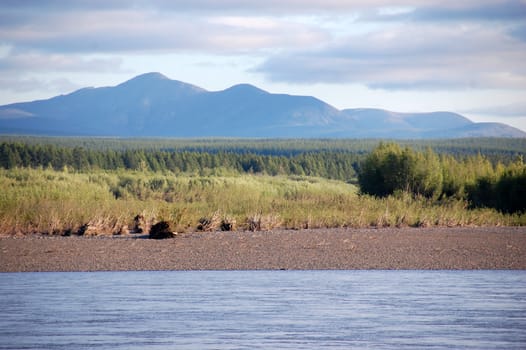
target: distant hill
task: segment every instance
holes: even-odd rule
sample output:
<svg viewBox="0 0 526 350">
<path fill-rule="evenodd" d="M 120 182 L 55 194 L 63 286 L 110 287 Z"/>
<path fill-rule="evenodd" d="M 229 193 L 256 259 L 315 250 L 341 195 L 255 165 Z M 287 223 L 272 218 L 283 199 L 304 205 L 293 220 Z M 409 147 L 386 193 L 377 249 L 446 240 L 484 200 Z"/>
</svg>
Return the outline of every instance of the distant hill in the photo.
<svg viewBox="0 0 526 350">
<path fill-rule="evenodd" d="M 146 73 L 113 87 L 85 88 L 69 94 L 38 101 L 17 103 L 0 106 L 0 134 L 24 134 L 43 135 L 144 137 L 151 136 L 174 137 L 285 137 L 295 138 L 314 137 L 378 138 L 497 137 L 526 137 L 526 133 L 510 126 L 498 123 L 475 123 L 458 114 L 449 112 L 417 113 L 397 113 L 379 109 L 353 109 L 339 110 L 314 97 L 270 93 L 248 84 L 236 85 L 221 91 L 209 91 L 190 84 L 170 79 L 159 73 Z"/>
</svg>

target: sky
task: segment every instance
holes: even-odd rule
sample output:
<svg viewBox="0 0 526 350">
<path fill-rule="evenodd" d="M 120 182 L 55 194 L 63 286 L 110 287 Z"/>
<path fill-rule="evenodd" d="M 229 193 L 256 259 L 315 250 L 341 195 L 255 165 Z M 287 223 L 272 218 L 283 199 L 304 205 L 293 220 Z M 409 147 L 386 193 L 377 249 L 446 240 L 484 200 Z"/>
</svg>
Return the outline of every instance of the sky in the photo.
<svg viewBox="0 0 526 350">
<path fill-rule="evenodd" d="M 76 0 L 0 0 L 0 104 L 44 99 L 85 87 L 113 86 L 142 73 L 159 72 L 170 78 L 193 84 L 212 91 L 222 90 L 239 83 L 250 83 L 270 92 L 314 96 L 338 108 L 381 108 L 399 112 L 453 111 L 479 122 L 502 122 L 526 131 L 526 0 L 247 0 Z"/>
</svg>

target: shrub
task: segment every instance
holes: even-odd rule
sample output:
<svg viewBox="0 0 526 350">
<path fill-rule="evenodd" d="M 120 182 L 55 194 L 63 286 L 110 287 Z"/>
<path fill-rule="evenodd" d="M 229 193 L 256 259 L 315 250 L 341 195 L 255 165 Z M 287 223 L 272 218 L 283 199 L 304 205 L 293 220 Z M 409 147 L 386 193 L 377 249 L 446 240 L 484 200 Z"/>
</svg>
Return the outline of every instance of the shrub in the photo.
<svg viewBox="0 0 526 350">
<path fill-rule="evenodd" d="M 402 191 L 427 197 L 437 197 L 441 194 L 443 179 L 442 171 L 439 159 L 436 154 L 429 149 L 424 153 L 416 153 L 407 147 L 403 149 L 398 144 L 388 143 L 380 143 L 364 161 L 361 166 L 359 172 L 358 180 L 361 192 L 380 197 L 384 197 L 392 194 L 398 191 Z"/>
<path fill-rule="evenodd" d="M 526 209 L 526 166 L 520 157 L 517 161 L 511 164 L 498 176 L 487 176 L 477 179 L 474 185 L 467 187 L 468 198 L 472 207 L 488 207 L 495 208 L 505 213 L 511 213 L 524 212 Z"/>
</svg>

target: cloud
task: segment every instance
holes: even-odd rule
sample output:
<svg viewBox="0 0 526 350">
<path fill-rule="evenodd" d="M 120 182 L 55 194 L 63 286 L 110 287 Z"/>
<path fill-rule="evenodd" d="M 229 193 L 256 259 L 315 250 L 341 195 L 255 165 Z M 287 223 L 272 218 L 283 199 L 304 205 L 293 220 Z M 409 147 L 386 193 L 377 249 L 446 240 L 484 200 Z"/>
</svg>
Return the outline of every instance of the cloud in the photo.
<svg viewBox="0 0 526 350">
<path fill-rule="evenodd" d="M 519 102 L 510 104 L 491 106 L 483 107 L 479 107 L 462 111 L 466 113 L 483 115 L 507 117 L 508 118 L 521 118 L 526 117 L 526 102 Z"/>
<path fill-rule="evenodd" d="M 275 55 L 270 57 L 255 69 L 272 81 L 306 83 L 322 82 L 333 83 L 351 82 L 364 84 L 372 88 L 397 89 L 414 89 L 418 88 L 435 89 L 460 88 L 526 88 L 526 44 L 508 35 L 504 29 L 494 26 L 460 24 L 456 25 L 442 26 L 427 25 L 411 23 L 354 36 L 349 36 L 339 41 L 314 50 L 300 50 Z"/>
<path fill-rule="evenodd" d="M 67 14 L 87 12 L 123 11 L 130 10 L 175 14 L 212 15 L 270 15 L 275 16 L 316 15 L 362 13 L 370 15 L 374 13 L 384 15 L 384 20 L 390 16 L 395 19 L 400 15 L 409 15 L 414 19 L 428 20 L 468 18 L 520 17 L 524 10 L 524 0 L 472 0 L 454 1 L 432 0 L 402 0 L 398 1 L 388 0 L 268 0 L 264 1 L 254 0 L 141 0 L 78 0 L 65 3 L 61 0 L 48 0 L 44 2 L 40 0 L 3 0 L 0 4 L 0 12 L 7 14 L 41 15 L 46 13 Z M 416 11 L 392 11 L 392 9 L 413 9 Z"/>
<path fill-rule="evenodd" d="M 52 53 L 43 53 L 36 51 L 24 51 L 16 50 L 12 49 L 4 49 L 0 55 L 0 88 L 5 91 L 10 91 L 15 93 L 42 92 L 55 92 L 74 91 L 82 86 L 62 76 L 65 72 L 69 76 L 74 73 L 89 74 L 106 73 L 129 73 L 129 70 L 122 68 L 122 59 L 118 57 L 85 57 L 78 55 L 68 55 Z M 51 72 L 53 77 L 49 76 Z"/>
<path fill-rule="evenodd" d="M 523 23 L 523 24 L 516 26 L 514 26 L 510 31 L 509 29 L 509 34 L 515 38 L 524 42 L 526 42 L 526 23 Z"/>
<path fill-rule="evenodd" d="M 10 50 L 4 57 L 0 57 L 0 72 L 4 71 L 47 72 L 122 72 L 122 59 L 117 57 L 103 58 L 87 58 L 76 55 L 51 54 L 34 51 L 27 52 L 23 51 Z"/>
<path fill-rule="evenodd" d="M 37 16 L 26 22 L 20 21 L 20 25 L 13 25 L 0 31 L 0 42 L 22 49 L 38 50 L 47 52 L 98 53 L 164 51 L 199 51 L 229 53 L 237 53 L 249 50 L 256 50 L 303 46 L 318 43 L 328 39 L 328 34 L 321 29 L 284 19 L 256 16 L 244 17 L 236 16 L 192 16 L 125 9 L 90 12 L 76 12 L 72 15 L 50 13 L 46 15 Z"/>
<path fill-rule="evenodd" d="M 39 0 L 3 0 L 0 6 L 4 10 L 22 9 L 24 11 L 39 10 L 46 9 L 54 12 L 93 11 L 132 8 L 140 10 L 147 10 L 183 12 L 216 13 L 247 13 L 251 14 L 258 13 L 283 14 L 331 12 L 352 11 L 383 6 L 392 6 L 393 0 L 268 0 L 264 1 L 254 0 L 174 0 L 79 0 L 68 2 L 66 7 L 63 0 L 47 0 L 43 2 Z M 423 0 L 406 0 L 402 2 L 407 6 L 416 6 L 422 4 Z M 478 4 L 493 1 L 483 0 L 463 0 L 467 4 Z M 439 4 L 444 2 L 439 0 L 426 0 L 425 4 Z"/>
<path fill-rule="evenodd" d="M 181 0 L 177 1 L 161 0 L 148 1 L 144 0 L 127 1 L 119 0 L 81 0 L 70 2 L 65 5 L 63 1 L 51 0 L 43 2 L 35 0 L 17 1 L 6 0 L 0 3 L 0 44 L 9 45 L 19 49 L 58 53 L 173 52 L 199 52 L 227 54 L 252 53 L 261 50 L 287 50 L 319 46 L 332 40 L 334 35 L 329 28 L 332 18 L 345 16 L 354 19 L 346 24 L 357 28 L 361 25 L 352 23 L 359 20 L 363 22 L 380 20 L 397 21 L 417 20 L 426 21 L 466 18 L 490 18 L 493 14 L 500 18 L 521 16 L 526 5 L 522 2 L 491 0 L 467 0 L 460 2 L 445 2 L 437 0 L 402 0 L 394 6 L 391 0 L 285 0 L 250 1 L 242 0 Z M 305 16 L 318 19 L 310 22 L 304 20 Z"/>
<path fill-rule="evenodd" d="M 66 2 L 59 0 L 0 1 L 0 46 L 13 48 L 7 55 L 0 54 L 0 71 L 28 74 L 35 72 L 121 72 L 125 55 L 202 54 L 258 57 L 264 62 L 252 70 L 273 81 L 300 83 L 359 83 L 373 88 L 396 89 L 503 88 L 526 88 L 524 23 L 526 2 L 506 0 L 466 0 L 462 1 L 420 0 L 276 0 L 257 1 L 237 0 L 126 0 L 81 0 Z"/>
<path fill-rule="evenodd" d="M 68 79 L 63 78 L 53 79 L 30 78 L 10 77 L 5 76 L 0 78 L 0 85 L 3 90 L 10 91 L 17 93 L 23 93 L 35 91 L 46 91 L 50 92 L 63 91 L 73 91 L 82 87 L 75 83 L 74 83 Z"/>
<path fill-rule="evenodd" d="M 474 3 L 466 2 L 460 2 L 452 6 L 446 6 L 439 4 L 428 6 L 423 6 L 414 10 L 410 13 L 400 15 L 413 20 L 420 21 L 446 21 L 444 22 L 472 20 L 473 21 L 523 21 L 526 17 L 526 2 L 515 0 L 505 0 L 503 1 L 495 1 Z"/>
</svg>

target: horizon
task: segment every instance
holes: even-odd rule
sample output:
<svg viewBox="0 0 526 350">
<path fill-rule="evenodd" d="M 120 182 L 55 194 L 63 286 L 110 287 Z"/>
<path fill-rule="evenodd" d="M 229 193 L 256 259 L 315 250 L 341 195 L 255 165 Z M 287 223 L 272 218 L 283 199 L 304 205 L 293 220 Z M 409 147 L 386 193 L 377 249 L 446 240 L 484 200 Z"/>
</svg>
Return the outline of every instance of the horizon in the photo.
<svg viewBox="0 0 526 350">
<path fill-rule="evenodd" d="M 458 113 L 451 111 L 433 110 L 417 112 L 403 112 L 381 108 L 368 107 L 364 106 L 359 106 L 351 108 L 345 108 L 341 109 L 316 96 L 310 95 L 299 95 L 292 93 L 278 93 L 266 90 L 258 86 L 248 82 L 235 83 L 224 88 L 211 90 L 206 89 L 201 86 L 189 82 L 171 78 L 161 72 L 152 71 L 150 72 L 145 72 L 131 77 L 114 85 L 96 86 L 89 86 L 81 87 L 75 90 L 62 94 L 40 99 L 28 101 L 19 101 L 10 104 L 24 103 L 48 100 L 58 96 L 66 96 L 81 90 L 87 89 L 110 88 L 114 87 L 143 76 L 157 74 L 166 79 L 202 89 L 207 92 L 221 92 L 237 86 L 241 86 L 246 85 L 251 86 L 269 94 L 283 94 L 291 96 L 301 96 L 312 97 L 317 99 L 340 111 L 347 109 L 382 110 L 399 114 L 423 113 L 450 112 L 466 117 L 460 113 Z"/>
<path fill-rule="evenodd" d="M 380 0 L 372 2 L 356 1 L 287 0 L 266 2 L 227 0 L 219 3 L 209 0 L 167 2 L 138 0 L 130 4 L 117 1 L 79 1 L 67 3 L 51 1 L 0 2 L 3 21 L 0 27 L 0 105 L 46 99 L 87 87 L 114 86 L 146 72 L 160 72 L 171 79 L 189 83 L 210 91 L 220 91 L 238 84 L 248 83 L 269 92 L 316 97 L 338 109 L 377 108 L 401 113 L 447 111 L 460 114 L 475 122 L 500 122 L 526 131 L 526 31 L 526 2 L 522 0 L 468 0 L 461 3 L 450 1 Z"/>
</svg>

